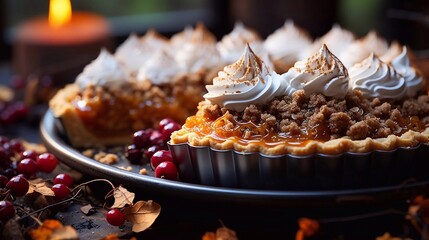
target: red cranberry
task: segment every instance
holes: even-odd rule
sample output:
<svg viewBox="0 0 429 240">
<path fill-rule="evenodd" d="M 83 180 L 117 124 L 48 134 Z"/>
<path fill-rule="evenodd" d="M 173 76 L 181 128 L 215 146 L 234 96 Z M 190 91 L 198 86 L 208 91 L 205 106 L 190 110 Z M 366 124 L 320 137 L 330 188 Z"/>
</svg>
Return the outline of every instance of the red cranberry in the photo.
<svg viewBox="0 0 429 240">
<path fill-rule="evenodd" d="M 166 118 L 162 119 L 159 123 L 158 129 L 161 133 L 162 131 L 166 125 L 170 123 L 175 122 L 175 121 L 169 118 Z"/>
<path fill-rule="evenodd" d="M 11 106 L 15 116 L 15 118 L 21 118 L 25 117 L 28 113 L 29 110 L 27 106 L 23 102 L 19 101 L 18 102 L 14 102 Z"/>
<path fill-rule="evenodd" d="M 115 226 L 121 226 L 125 223 L 126 217 L 126 215 L 120 210 L 116 208 L 114 208 L 107 212 L 106 217 L 107 222 L 112 225 Z"/>
<path fill-rule="evenodd" d="M 170 137 L 173 132 L 181 129 L 181 125 L 178 124 L 174 122 L 171 122 L 164 126 L 164 127 L 161 132 L 162 134 L 163 141 L 166 142 L 170 140 Z"/>
<path fill-rule="evenodd" d="M 11 79 L 10 80 L 10 84 L 12 88 L 17 89 L 21 89 L 25 87 L 26 83 L 25 79 L 22 77 L 18 75 L 14 76 L 13 75 Z"/>
<path fill-rule="evenodd" d="M 53 185 L 51 188 L 55 195 L 55 198 L 58 199 L 63 199 L 69 196 L 71 192 L 69 188 L 65 185 L 61 183 L 60 183 Z"/>
<path fill-rule="evenodd" d="M 17 170 L 12 168 L 8 168 L 4 170 L 3 170 L 1 174 L 5 176 L 9 179 L 10 179 L 18 174 Z"/>
<path fill-rule="evenodd" d="M 0 123 L 7 124 L 11 124 L 15 122 L 16 120 L 16 116 L 14 110 L 9 107 L 5 107 L 7 108 L 1 112 L 0 113 Z"/>
<path fill-rule="evenodd" d="M 6 168 L 10 166 L 11 161 L 9 151 L 8 152 L 5 148 L 1 147 L 0 148 L 0 168 Z"/>
<path fill-rule="evenodd" d="M 150 137 L 153 130 L 154 129 L 147 129 L 143 130 L 140 130 L 134 133 L 133 136 L 133 144 L 138 148 L 145 148 L 149 146 L 150 146 Z"/>
<path fill-rule="evenodd" d="M 24 146 L 20 140 L 17 139 L 13 139 L 9 141 L 10 149 L 11 149 L 13 153 L 20 153 L 24 151 L 25 151 L 25 150 Z"/>
<path fill-rule="evenodd" d="M 160 150 L 163 150 L 164 149 L 163 146 L 159 145 L 154 145 L 156 146 L 152 146 L 147 149 L 144 153 L 146 157 L 146 158 L 150 160 L 154 153 Z"/>
<path fill-rule="evenodd" d="M 33 160 L 37 161 L 38 153 L 36 151 L 32 150 L 26 150 L 22 152 L 21 155 L 21 159 L 29 158 Z"/>
<path fill-rule="evenodd" d="M 0 201 L 0 221 L 2 221 L 4 223 L 13 217 L 14 217 L 15 213 L 15 209 L 13 204 L 9 201 Z"/>
<path fill-rule="evenodd" d="M 128 146 L 127 147 L 125 153 L 125 157 L 132 163 L 137 163 L 141 162 L 142 158 L 142 151 L 141 149 L 136 147 L 136 145 L 132 144 Z"/>
<path fill-rule="evenodd" d="M 156 145 L 160 145 L 163 144 L 163 141 L 161 132 L 160 132 L 156 130 L 152 131 L 152 132 L 150 136 L 150 146 Z"/>
<path fill-rule="evenodd" d="M 4 188 L 9 180 L 6 176 L 0 174 L 0 188 Z"/>
<path fill-rule="evenodd" d="M 40 154 L 37 159 L 37 164 L 41 172 L 49 173 L 53 171 L 57 165 L 58 164 L 58 160 L 57 159 L 53 154 L 49 153 L 42 153 L 44 154 Z"/>
<path fill-rule="evenodd" d="M 21 160 L 18 165 L 17 168 L 18 172 L 21 173 L 30 175 L 34 174 L 38 171 L 38 167 L 36 162 L 32 159 L 28 158 L 24 158 L 26 159 Z"/>
<path fill-rule="evenodd" d="M 167 161 L 171 162 L 173 161 L 172 156 L 170 151 L 166 150 L 160 150 L 156 152 L 155 152 L 151 158 L 150 160 L 152 168 L 155 169 L 161 162 L 165 162 Z"/>
<path fill-rule="evenodd" d="M 22 196 L 26 194 L 28 192 L 29 186 L 27 179 L 21 176 L 14 176 L 16 177 L 12 177 L 6 185 L 7 188 L 11 190 L 12 194 L 16 197 Z"/>
<path fill-rule="evenodd" d="M 165 161 L 167 162 L 163 162 L 158 165 L 155 170 L 155 177 L 167 179 L 172 180 L 177 180 L 178 176 L 178 172 L 176 167 L 174 163 L 169 161 Z"/>
<path fill-rule="evenodd" d="M 0 136 L 0 145 L 2 145 L 9 142 L 9 138 L 8 138 L 4 136 Z"/>
<path fill-rule="evenodd" d="M 63 184 L 68 187 L 72 187 L 74 185 L 74 181 L 72 177 L 68 174 L 64 173 L 60 173 L 62 174 L 58 174 L 54 179 L 53 182 L 54 186 L 56 184 Z"/>
</svg>

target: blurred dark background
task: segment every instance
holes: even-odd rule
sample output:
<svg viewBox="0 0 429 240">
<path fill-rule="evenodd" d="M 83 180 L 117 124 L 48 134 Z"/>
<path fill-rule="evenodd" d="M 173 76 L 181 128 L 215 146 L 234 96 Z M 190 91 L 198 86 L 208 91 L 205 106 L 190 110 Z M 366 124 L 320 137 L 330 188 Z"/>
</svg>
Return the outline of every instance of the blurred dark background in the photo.
<svg viewBox="0 0 429 240">
<path fill-rule="evenodd" d="M 353 32 L 359 37 L 364 35 L 373 28 L 389 41 L 396 39 L 400 42 L 408 45 L 423 57 L 429 57 L 425 50 L 429 48 L 429 0 L 413 0 L 409 1 L 397 0 L 327 0 L 323 1 L 313 0 L 269 0 L 265 1 L 251 0 L 136 0 L 107 0 L 72 0 L 73 11 L 91 11 L 107 17 L 112 26 L 113 36 L 116 44 L 120 43 L 132 32 L 142 34 L 151 27 L 168 36 L 180 31 L 187 25 L 194 25 L 199 21 L 204 22 L 213 33 L 219 38 L 231 30 L 235 21 L 241 21 L 248 26 L 254 28 L 264 37 L 283 25 L 286 19 L 293 19 L 296 23 L 309 31 L 314 38 L 318 37 L 329 31 L 333 24 L 337 23 Z M 10 60 L 14 31 L 19 23 L 35 16 L 47 16 L 49 0 L 0 0 L 0 60 Z"/>
</svg>

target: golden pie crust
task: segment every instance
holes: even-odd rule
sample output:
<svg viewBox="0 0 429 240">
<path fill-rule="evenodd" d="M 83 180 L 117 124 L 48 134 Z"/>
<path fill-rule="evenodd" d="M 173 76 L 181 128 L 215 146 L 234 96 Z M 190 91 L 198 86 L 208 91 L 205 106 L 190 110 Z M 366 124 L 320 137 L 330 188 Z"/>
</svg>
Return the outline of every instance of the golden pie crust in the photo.
<svg viewBox="0 0 429 240">
<path fill-rule="evenodd" d="M 50 108 L 56 118 L 60 120 L 71 145 L 75 147 L 97 147 L 130 144 L 133 132 L 143 129 L 156 127 L 160 120 L 164 118 L 170 118 L 182 124 L 189 115 L 195 114 L 195 107 L 202 99 L 208 79 L 212 78 L 211 72 L 205 71 L 178 76 L 172 80 L 172 83 L 159 86 L 152 85 L 149 81 L 138 82 L 134 80 L 122 83 L 118 86 L 88 86 L 81 90 L 77 84 L 70 84 L 59 90 L 49 103 Z"/>
<path fill-rule="evenodd" d="M 388 151 L 403 147 L 413 147 L 423 143 L 429 143 L 429 129 L 428 118 L 423 110 L 421 116 L 409 115 L 412 110 L 417 111 L 414 106 L 421 105 L 427 111 L 429 107 L 429 96 L 423 95 L 419 98 L 398 103 L 386 103 L 377 99 L 362 101 L 362 95 L 357 92 L 347 96 L 348 101 L 338 99 L 321 97 L 319 93 L 306 98 L 300 93 L 294 94 L 292 99 L 286 96 L 273 100 L 269 103 L 258 106 L 250 106 L 242 112 L 235 112 L 220 108 L 218 105 L 207 102 L 200 102 L 196 115 L 189 117 L 181 130 L 174 132 L 171 137 L 170 144 L 180 144 L 187 143 L 192 146 L 209 146 L 214 149 L 221 150 L 234 150 L 239 152 L 252 153 L 257 152 L 268 155 L 279 155 L 290 154 L 302 156 L 316 153 L 334 155 L 347 152 L 364 153 L 376 150 Z M 301 108 L 301 113 L 313 112 L 304 119 L 305 124 L 297 126 L 294 121 L 288 121 L 283 131 L 280 123 L 284 120 L 280 115 L 287 115 L 287 111 L 280 113 L 279 109 L 297 105 L 297 101 L 308 108 Z M 378 129 L 373 130 L 371 137 L 361 137 L 359 132 L 363 131 L 359 128 L 353 128 L 366 121 L 370 124 L 376 121 L 383 122 Z M 339 124 L 329 130 L 330 121 L 336 118 Z M 343 128 L 342 133 L 336 135 L 332 132 L 338 128 Z M 363 113 L 359 117 L 351 117 L 360 109 Z M 250 120 L 266 114 L 265 120 Z M 344 119 L 348 120 L 347 129 L 344 129 Z M 292 134 L 295 130 L 300 128 L 303 132 Z M 271 118 L 275 118 L 274 123 L 269 123 Z M 290 112 L 300 113 L 291 108 Z M 295 124 L 296 129 L 288 127 Z M 313 122 L 321 117 L 320 122 Z M 327 108 L 334 112 L 328 113 Z M 283 106 L 278 104 L 283 100 Z M 344 117 L 346 111 L 350 114 Z M 313 120 L 312 125 L 306 125 Z M 396 133 L 392 129 L 399 129 Z M 344 107 L 349 104 L 349 109 Z M 276 116 L 270 115 L 277 112 Z M 338 118 L 339 114 L 343 118 Z"/>
</svg>

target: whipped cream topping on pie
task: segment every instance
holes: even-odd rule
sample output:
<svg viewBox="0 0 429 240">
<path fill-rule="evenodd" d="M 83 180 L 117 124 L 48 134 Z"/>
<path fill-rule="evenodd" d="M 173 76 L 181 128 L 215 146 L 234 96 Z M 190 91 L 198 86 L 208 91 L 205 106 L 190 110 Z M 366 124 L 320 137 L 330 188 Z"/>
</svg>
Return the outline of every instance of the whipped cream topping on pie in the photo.
<svg viewBox="0 0 429 240">
<path fill-rule="evenodd" d="M 390 65 L 381 61 L 373 52 L 371 55 L 360 63 L 356 64 L 351 68 L 349 69 L 350 79 L 350 86 L 352 90 L 358 90 L 367 98 L 373 98 L 388 99 L 399 100 L 403 98 L 407 92 L 407 86 L 404 77 L 396 72 L 394 68 Z"/>
<path fill-rule="evenodd" d="M 292 66 L 299 58 L 300 53 L 308 48 L 312 43 L 311 37 L 307 32 L 300 28 L 296 26 L 292 20 L 287 20 L 283 26 L 267 37 L 264 43 L 264 47 L 268 52 L 273 60 L 274 61 L 280 61 L 284 62 L 284 64 Z"/>
<path fill-rule="evenodd" d="M 414 97 L 417 93 L 417 92 L 421 90 L 424 84 L 424 80 L 420 73 L 417 72 L 415 68 L 414 68 L 410 65 L 410 61 L 407 52 L 407 47 L 403 45 L 402 51 L 399 55 L 392 60 L 391 63 L 394 67 L 396 71 L 404 77 L 407 89 L 407 94 L 405 94 L 409 97 Z"/>
<path fill-rule="evenodd" d="M 382 56 L 388 49 L 388 44 L 386 40 L 381 37 L 374 31 L 370 31 L 365 37 L 356 40 L 347 47 L 339 56 L 339 57 L 346 67 L 351 67 L 355 64 L 360 62 L 365 59 L 369 57 L 372 52 L 377 56 Z"/>
<path fill-rule="evenodd" d="M 218 52 L 216 48 L 216 39 L 214 35 L 206 29 L 203 24 L 198 24 L 194 30 L 193 30 L 191 38 L 187 41 L 178 50 L 175 54 L 175 58 L 179 65 L 184 71 L 189 72 L 196 72 L 200 70 L 209 69 L 213 68 L 219 65 L 220 61 L 220 57 Z"/>
<path fill-rule="evenodd" d="M 300 61 L 296 62 L 293 68 L 283 75 L 290 85 L 287 91 L 287 95 L 292 96 L 292 94 L 298 90 L 303 89 L 306 96 L 319 92 L 327 96 L 342 98 L 346 95 L 348 87 L 349 79 L 347 70 L 338 58 L 330 52 L 325 43 L 320 49 L 318 53 L 310 57 L 304 61 Z"/>
<path fill-rule="evenodd" d="M 339 56 L 355 39 L 353 33 L 345 29 L 341 28 L 341 25 L 336 24 L 331 28 L 332 29 L 320 38 L 316 39 L 313 43 L 308 49 L 303 51 L 301 55 L 301 59 L 305 59 L 314 54 L 321 48 L 323 44 L 327 45 L 327 46 L 334 55 Z"/>
<path fill-rule="evenodd" d="M 380 56 L 379 55 L 380 60 L 381 60 L 386 63 L 391 63 L 392 60 L 402 53 L 403 49 L 403 47 L 397 41 L 393 41 L 390 45 L 388 49 L 385 53 Z"/>
<path fill-rule="evenodd" d="M 119 85 L 129 80 L 129 77 L 124 68 L 116 58 L 105 49 L 102 49 L 98 57 L 85 67 L 82 73 L 77 76 L 75 83 L 82 89 L 86 88 L 89 85 L 97 85 L 101 86 L 110 85 Z"/>
<path fill-rule="evenodd" d="M 249 44 L 254 52 L 259 56 L 261 56 L 264 50 L 262 44 L 262 40 L 260 36 L 255 31 L 248 28 L 241 22 L 236 22 L 234 28 L 230 33 L 226 35 L 218 42 L 216 46 L 221 56 L 223 61 L 228 64 L 233 63 L 239 59 L 242 54 L 244 48 L 246 44 Z"/>
<path fill-rule="evenodd" d="M 157 85 L 169 83 L 180 73 L 180 69 L 177 63 L 172 55 L 166 50 L 160 48 L 151 58 L 147 60 L 145 64 L 141 66 L 137 75 L 137 81 L 143 81 L 148 80 L 153 84 Z"/>
<path fill-rule="evenodd" d="M 189 41 L 190 41 L 193 35 L 194 29 L 193 30 L 192 26 L 186 26 L 183 31 L 177 33 L 173 35 L 170 39 L 170 46 L 171 50 L 175 52 L 177 51 L 184 45 Z"/>
<path fill-rule="evenodd" d="M 252 50 L 248 44 L 243 54 L 239 60 L 233 64 L 224 67 L 223 71 L 219 72 L 217 77 L 213 79 L 213 85 L 208 85 L 206 86 L 208 93 L 204 95 L 205 99 L 214 104 L 217 104 L 230 110 L 241 111 L 251 104 L 263 103 L 270 100 L 276 96 L 284 94 L 287 87 L 287 82 L 279 75 L 271 71 L 265 64 Z"/>
<path fill-rule="evenodd" d="M 131 74 L 136 74 L 139 68 L 159 49 L 167 47 L 167 41 L 161 36 L 153 30 L 149 30 L 143 37 L 139 38 L 137 35 L 133 34 L 130 35 L 127 40 L 118 47 L 115 53 L 116 58 L 123 63 L 127 70 Z"/>
</svg>

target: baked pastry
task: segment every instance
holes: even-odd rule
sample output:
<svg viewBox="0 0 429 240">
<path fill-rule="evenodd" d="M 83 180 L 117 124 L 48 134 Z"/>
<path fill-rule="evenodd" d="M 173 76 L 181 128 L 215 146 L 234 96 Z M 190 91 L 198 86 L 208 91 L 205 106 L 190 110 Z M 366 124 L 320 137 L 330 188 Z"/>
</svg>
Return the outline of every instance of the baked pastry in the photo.
<svg viewBox="0 0 429 240">
<path fill-rule="evenodd" d="M 408 113 L 416 105 L 423 103 L 429 99 L 426 95 L 421 96 L 420 100 L 411 98 L 399 102 L 382 101 L 388 99 L 401 100 L 405 96 L 414 97 L 422 86 L 424 80 L 416 75 L 408 81 L 392 67 L 380 61 L 374 54 L 350 69 L 350 79 L 346 68 L 324 45 L 317 54 L 304 61 L 297 62 L 287 73 L 280 75 L 270 71 L 256 55 L 248 48 L 240 60 L 224 69 L 214 80 L 212 85 L 207 86 L 208 92 L 204 97 L 207 101 L 200 103 L 197 115 L 189 118 L 181 130 L 172 135 L 172 143 L 187 142 L 194 146 L 209 145 L 217 149 L 232 149 L 245 152 L 259 152 L 272 155 L 279 155 L 289 153 L 300 155 L 306 155 L 315 153 L 336 154 L 348 151 L 357 152 L 364 152 L 376 149 L 389 150 L 398 147 L 414 145 L 421 140 L 428 141 L 426 125 L 428 111 L 409 117 L 402 113 Z M 376 121 L 379 127 L 354 135 L 355 126 L 362 121 L 370 122 Z M 385 128 L 390 128 L 387 132 L 381 132 Z M 402 129 L 398 136 L 397 129 Z M 386 112 L 380 113 L 382 107 Z"/>
<path fill-rule="evenodd" d="M 155 32 L 150 31 L 140 38 L 132 34 L 117 50 L 114 55 L 103 49 L 98 58 L 88 65 L 76 79 L 75 83 L 67 85 L 56 94 L 50 101 L 50 107 L 56 117 L 60 118 L 72 146 L 77 147 L 88 147 L 112 145 L 122 145 L 130 142 L 132 133 L 141 129 L 153 127 L 162 119 L 167 117 L 184 124 L 185 119 L 196 111 L 194 106 L 198 104 L 206 90 L 207 79 L 211 80 L 210 72 L 214 70 L 219 62 L 219 55 L 216 49 L 216 38 L 200 23 L 195 29 L 187 30 L 189 38 L 180 48 L 173 51 L 173 46 L 166 39 Z M 174 43 L 177 44 L 177 36 Z"/>
<path fill-rule="evenodd" d="M 283 73 L 290 69 L 289 68 L 293 66 L 296 61 L 300 60 L 300 55 L 303 51 L 308 49 L 312 45 L 312 40 L 308 32 L 296 26 L 292 20 L 287 20 L 284 25 L 266 38 L 264 42 L 264 47 L 268 52 L 272 61 L 274 66 L 274 70 L 278 73 Z M 258 53 L 255 51 L 256 55 Z M 239 58 L 237 57 L 235 60 Z"/>
<path fill-rule="evenodd" d="M 235 63 L 224 68 L 207 88 L 206 100 L 200 103 L 196 115 L 189 117 L 181 130 L 173 133 L 170 144 L 174 156 L 179 159 L 190 159 L 192 169 L 202 175 L 212 176 L 211 180 L 199 179 L 203 183 L 218 185 L 224 181 L 227 186 L 245 186 L 236 180 L 244 169 L 251 168 L 250 163 L 254 164 L 256 175 L 260 170 L 270 179 L 270 170 L 279 174 L 275 180 L 283 184 L 285 180 L 277 168 L 282 168 L 283 174 L 287 173 L 286 162 L 291 158 L 297 161 L 322 154 L 327 164 L 334 164 L 336 169 L 343 163 L 337 159 L 343 159 L 343 154 L 368 154 L 378 151 L 394 151 L 399 148 L 412 148 L 429 141 L 429 96 L 415 87 L 424 81 L 420 78 L 408 81 L 391 66 L 380 61 L 374 54 L 348 71 L 341 61 L 323 45 L 319 52 L 305 60 L 297 62 L 287 73 L 280 75 L 270 70 L 258 56 L 248 47 L 241 58 Z M 210 161 L 203 170 L 200 166 L 204 160 L 198 160 L 199 150 L 208 147 L 206 156 L 212 156 Z M 236 170 L 230 170 L 223 178 L 218 169 L 226 164 Z M 248 185 L 254 187 L 262 187 L 264 179 L 257 174 L 258 183 Z M 226 159 L 215 157 L 222 153 L 233 158 L 232 163 L 228 163 Z M 185 148 L 192 153 L 187 157 L 181 148 Z M 186 167 L 179 167 L 187 179 Z M 248 159 L 249 164 L 243 163 L 250 155 L 254 160 Z"/>
</svg>

